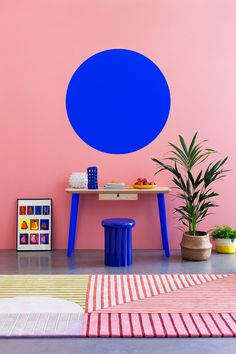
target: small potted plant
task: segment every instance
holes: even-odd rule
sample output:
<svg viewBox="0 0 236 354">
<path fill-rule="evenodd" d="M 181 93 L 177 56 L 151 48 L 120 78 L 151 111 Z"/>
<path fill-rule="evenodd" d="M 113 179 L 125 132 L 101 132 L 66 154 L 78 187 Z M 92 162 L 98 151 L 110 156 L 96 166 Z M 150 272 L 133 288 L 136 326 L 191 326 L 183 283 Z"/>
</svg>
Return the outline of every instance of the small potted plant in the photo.
<svg viewBox="0 0 236 354">
<path fill-rule="evenodd" d="M 164 170 L 170 172 L 173 176 L 172 180 L 175 185 L 176 195 L 182 203 L 179 206 L 174 208 L 175 212 L 179 214 L 178 220 L 183 224 L 182 230 L 184 231 L 181 246 L 182 259 L 190 260 L 205 260 L 209 258 L 211 254 L 212 245 L 210 241 L 208 232 L 203 231 L 199 231 L 199 225 L 209 214 L 209 209 L 219 206 L 214 201 L 214 197 L 219 195 L 211 188 L 214 182 L 223 178 L 228 170 L 225 170 L 223 167 L 228 157 L 218 161 L 210 162 L 206 167 L 206 160 L 217 151 L 205 147 L 206 140 L 196 143 L 197 134 L 196 132 L 189 146 L 187 146 L 183 137 L 179 135 L 180 146 L 178 146 L 172 143 L 168 143 L 171 148 L 170 155 L 162 161 L 155 158 L 151 158 L 158 166 L 157 174 Z M 202 163 L 205 168 L 196 170 Z"/>
<path fill-rule="evenodd" d="M 216 247 L 216 251 L 219 253 L 235 253 L 236 243 L 236 229 L 234 229 L 227 225 L 222 225 L 224 226 L 215 226 L 211 233 L 212 237 L 215 241 Z"/>
</svg>

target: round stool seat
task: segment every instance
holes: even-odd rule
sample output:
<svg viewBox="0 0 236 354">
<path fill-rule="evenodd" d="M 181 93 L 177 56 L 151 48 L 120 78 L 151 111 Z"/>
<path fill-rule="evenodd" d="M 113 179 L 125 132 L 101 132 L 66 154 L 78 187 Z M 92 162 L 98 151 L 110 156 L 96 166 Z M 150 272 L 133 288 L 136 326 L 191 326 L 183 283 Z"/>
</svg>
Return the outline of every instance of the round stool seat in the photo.
<svg viewBox="0 0 236 354">
<path fill-rule="evenodd" d="M 111 219 L 106 219 L 102 220 L 102 225 L 103 227 L 120 228 L 131 228 L 135 226 L 135 220 L 126 218 L 109 218 Z"/>
</svg>

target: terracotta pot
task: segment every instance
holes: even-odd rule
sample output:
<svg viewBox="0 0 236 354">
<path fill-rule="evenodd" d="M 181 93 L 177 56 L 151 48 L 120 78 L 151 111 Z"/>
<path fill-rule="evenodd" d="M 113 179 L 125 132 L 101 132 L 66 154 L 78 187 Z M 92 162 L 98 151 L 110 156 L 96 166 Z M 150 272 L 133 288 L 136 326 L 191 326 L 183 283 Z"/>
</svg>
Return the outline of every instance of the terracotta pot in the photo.
<svg viewBox="0 0 236 354">
<path fill-rule="evenodd" d="M 205 232 L 198 231 L 196 236 L 191 235 L 187 232 L 184 233 L 183 236 L 181 243 L 181 250 L 182 258 L 186 260 L 199 261 L 207 260 L 210 256 L 211 255 L 212 245 L 210 241 L 209 234 Z"/>
<path fill-rule="evenodd" d="M 236 243 L 236 239 L 233 240 L 233 241 L 230 239 L 215 239 L 216 248 L 216 252 L 221 253 L 225 253 L 229 254 L 231 253 L 235 253 Z"/>
</svg>

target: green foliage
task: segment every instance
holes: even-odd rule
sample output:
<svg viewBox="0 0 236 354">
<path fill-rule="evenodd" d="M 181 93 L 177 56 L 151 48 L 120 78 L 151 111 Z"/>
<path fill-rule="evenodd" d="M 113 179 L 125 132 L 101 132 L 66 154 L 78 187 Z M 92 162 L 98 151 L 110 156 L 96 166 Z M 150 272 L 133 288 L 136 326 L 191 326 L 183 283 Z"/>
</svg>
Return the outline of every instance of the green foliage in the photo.
<svg viewBox="0 0 236 354">
<path fill-rule="evenodd" d="M 174 209 L 179 215 L 179 221 L 183 224 L 185 228 L 187 227 L 190 234 L 196 235 L 198 225 L 205 217 L 209 215 L 209 209 L 218 205 L 211 199 L 219 195 L 211 187 L 212 183 L 223 178 L 228 170 L 224 170 L 223 166 L 229 157 L 225 157 L 224 159 L 209 163 L 206 170 L 194 171 L 195 167 L 199 165 L 209 158 L 211 155 L 216 154 L 216 151 L 205 147 L 206 140 L 196 143 L 197 133 L 195 133 L 188 148 L 183 136 L 179 135 L 180 146 L 169 143 L 171 149 L 169 152 L 170 156 L 161 161 L 155 158 L 151 159 L 158 165 L 158 169 L 155 174 L 157 174 L 165 170 L 169 171 L 173 176 L 172 180 L 177 190 L 176 196 L 184 203 L 180 206 Z"/>
<path fill-rule="evenodd" d="M 222 225 L 224 226 L 215 226 L 211 234 L 214 240 L 215 239 L 231 239 L 232 243 L 236 237 L 236 230 L 231 228 L 231 227 L 227 225 Z"/>
</svg>

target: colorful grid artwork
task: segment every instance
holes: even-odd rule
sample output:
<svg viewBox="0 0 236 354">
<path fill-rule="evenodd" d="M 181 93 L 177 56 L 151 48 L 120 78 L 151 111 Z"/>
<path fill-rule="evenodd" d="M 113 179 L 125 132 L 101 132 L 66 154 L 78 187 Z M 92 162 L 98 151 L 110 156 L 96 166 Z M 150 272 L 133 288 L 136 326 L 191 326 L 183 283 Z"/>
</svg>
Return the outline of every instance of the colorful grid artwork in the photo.
<svg viewBox="0 0 236 354">
<path fill-rule="evenodd" d="M 52 225 L 51 219 L 52 213 L 52 199 L 17 199 L 17 239 L 16 246 L 18 251 L 46 250 L 51 250 Z"/>
</svg>

